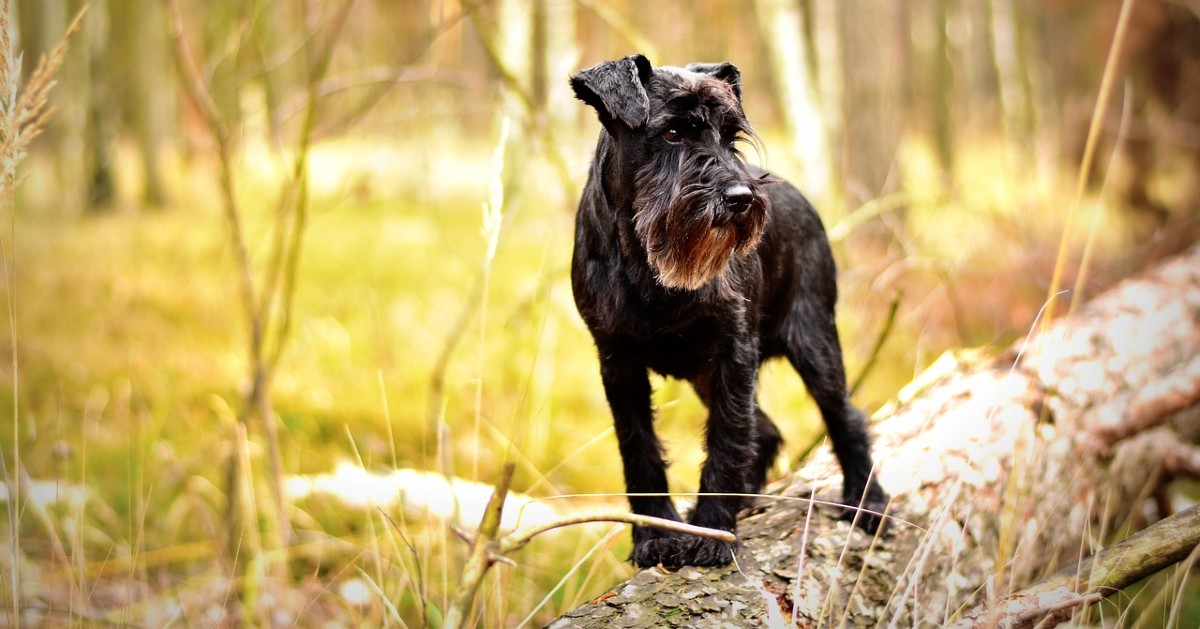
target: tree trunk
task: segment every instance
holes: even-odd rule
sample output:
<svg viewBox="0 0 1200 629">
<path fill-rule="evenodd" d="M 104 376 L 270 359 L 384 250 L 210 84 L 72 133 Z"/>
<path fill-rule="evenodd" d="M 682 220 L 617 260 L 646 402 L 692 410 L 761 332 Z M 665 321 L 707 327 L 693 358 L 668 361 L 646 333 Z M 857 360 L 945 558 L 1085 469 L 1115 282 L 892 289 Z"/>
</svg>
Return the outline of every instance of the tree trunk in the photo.
<svg viewBox="0 0 1200 629">
<path fill-rule="evenodd" d="M 87 169 L 85 182 L 86 188 L 84 209 L 89 212 L 101 212 L 111 210 L 116 198 L 115 166 L 113 162 L 116 127 L 119 114 L 113 92 L 114 86 L 110 52 L 111 48 L 112 17 L 108 12 L 108 5 L 98 4 L 89 10 L 87 32 L 83 39 L 85 43 L 88 81 L 84 133 Z M 72 12 L 81 10 L 83 3 L 78 0 L 72 0 L 68 3 Z M 68 152 L 66 159 L 74 159 Z"/>
<path fill-rule="evenodd" d="M 935 143 L 938 159 L 943 172 L 948 178 L 954 170 L 952 103 L 954 91 L 952 59 L 954 55 L 950 38 L 947 32 L 948 22 L 949 0 L 933 0 L 933 26 L 936 37 L 936 43 L 934 51 L 932 74 L 933 81 L 932 92 L 933 105 L 931 109 Z"/>
<path fill-rule="evenodd" d="M 834 172 L 818 86 L 815 60 L 808 56 L 816 49 L 811 40 L 812 26 L 806 18 L 802 5 L 792 0 L 756 0 L 753 4 L 762 46 L 765 52 L 774 89 L 773 96 L 780 111 L 789 137 L 791 152 L 797 159 L 803 170 L 798 186 L 819 198 L 828 198 L 835 182 Z"/>
<path fill-rule="evenodd" d="M 645 570 L 593 602 L 571 611 L 551 626 L 745 625 L 751 623 L 943 626 L 989 596 L 1000 597 L 1097 551 L 1098 544 L 1129 535 L 1145 505 L 1173 476 L 1200 474 L 1200 386 L 1200 251 L 1199 245 L 1178 258 L 1115 287 L 1074 314 L 1049 325 L 1000 356 L 985 360 L 947 354 L 877 414 L 875 451 L 882 485 L 894 496 L 890 529 L 876 540 L 836 518 L 833 510 L 806 497 L 833 500 L 842 484 L 832 457 L 826 450 L 777 483 L 741 515 L 736 566 L 721 569 Z"/>
<path fill-rule="evenodd" d="M 995 60 L 1005 138 L 1011 148 L 1020 152 L 1023 159 L 1017 163 L 1026 163 L 1034 148 L 1027 143 L 1028 138 L 1036 137 L 1033 87 L 1029 66 L 1029 29 L 1027 11 L 1018 6 L 1014 0 L 991 0 L 993 56 Z"/>
<path fill-rule="evenodd" d="M 848 207 L 852 208 L 895 191 L 899 182 L 895 167 L 904 118 L 905 88 L 902 84 L 904 49 L 908 44 L 895 27 L 905 9 L 903 5 L 893 2 L 884 3 L 865 0 L 847 0 L 837 3 L 841 61 L 843 129 L 842 148 Z"/>
<path fill-rule="evenodd" d="M 567 82 L 561 79 L 570 75 L 573 69 L 578 67 L 580 54 L 576 43 L 579 39 L 577 31 L 576 4 L 573 0 L 541 0 L 545 3 L 543 27 L 545 32 L 545 47 L 537 61 L 544 79 L 544 111 L 552 138 L 568 138 L 578 126 L 578 108 L 574 106 L 574 97 Z"/>
<path fill-rule="evenodd" d="M 130 42 L 122 47 L 126 62 L 114 66 L 131 69 L 128 119 L 135 133 L 143 175 L 141 197 L 146 206 L 158 208 L 169 202 L 163 166 L 163 144 L 168 139 L 174 92 L 160 87 L 170 83 L 170 55 L 161 0 L 125 0 L 125 12 L 121 14 L 122 24 L 113 26 L 120 29 Z"/>
</svg>

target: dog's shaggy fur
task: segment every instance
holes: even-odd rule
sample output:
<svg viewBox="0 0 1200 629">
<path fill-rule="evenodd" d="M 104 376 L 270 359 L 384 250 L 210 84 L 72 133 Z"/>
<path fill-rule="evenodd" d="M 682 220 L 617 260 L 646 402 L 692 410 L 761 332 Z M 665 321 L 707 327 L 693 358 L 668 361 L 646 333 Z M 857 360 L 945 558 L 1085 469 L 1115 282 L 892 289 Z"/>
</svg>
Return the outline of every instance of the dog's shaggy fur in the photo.
<svg viewBox="0 0 1200 629">
<path fill-rule="evenodd" d="M 742 110 L 740 72 L 730 63 L 654 68 L 644 56 L 636 55 L 583 70 L 570 79 L 576 96 L 595 109 L 604 128 L 578 210 L 572 276 L 575 301 L 598 347 L 603 384 L 613 415 L 632 509 L 637 513 L 681 520 L 669 497 L 662 448 L 654 432 L 649 371 L 689 381 L 709 410 L 705 441 L 708 457 L 702 471 L 699 498 L 689 520 L 695 524 L 734 532 L 740 498 L 720 495 L 758 491 L 781 445 L 779 430 L 755 403 L 757 371 L 764 360 L 781 355 L 791 362 L 820 408 L 844 476 L 844 503 L 865 508 L 855 520 L 869 531 L 877 530 L 887 498 L 874 478 L 864 415 L 850 404 L 834 316 L 837 292 L 833 259 L 821 222 L 808 201 L 792 186 L 744 163 L 737 146 L 757 139 Z M 638 566 L 724 565 L 732 560 L 733 547 L 723 542 L 635 527 L 632 559 Z"/>
</svg>

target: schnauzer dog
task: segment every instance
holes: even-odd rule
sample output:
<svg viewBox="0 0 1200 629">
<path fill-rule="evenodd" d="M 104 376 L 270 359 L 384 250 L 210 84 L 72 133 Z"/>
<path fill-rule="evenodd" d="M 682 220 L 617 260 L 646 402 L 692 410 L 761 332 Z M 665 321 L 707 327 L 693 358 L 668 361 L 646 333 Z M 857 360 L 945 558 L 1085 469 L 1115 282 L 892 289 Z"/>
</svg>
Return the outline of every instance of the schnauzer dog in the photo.
<svg viewBox="0 0 1200 629">
<path fill-rule="evenodd" d="M 865 417 L 848 400 L 842 356 L 834 316 L 837 289 L 834 264 L 824 228 L 812 207 L 796 188 L 742 162 L 737 143 L 758 140 L 742 109 L 740 72 L 730 63 L 655 68 L 640 54 L 585 69 L 570 78 L 576 97 L 595 109 L 603 127 L 577 213 L 572 275 L 574 299 L 598 349 L 602 380 L 615 425 L 631 507 L 636 513 L 681 521 L 669 497 L 662 447 L 654 431 L 649 371 L 689 381 L 709 411 L 698 500 L 688 519 L 696 525 L 734 532 L 741 494 L 759 490 L 782 442 L 778 429 L 756 404 L 757 371 L 765 359 L 784 355 L 799 374 L 820 409 L 844 476 L 843 499 L 858 525 L 874 533 L 888 499 L 874 479 Z M 734 548 L 729 543 L 635 526 L 631 559 L 638 567 L 729 564 Z"/>
</svg>

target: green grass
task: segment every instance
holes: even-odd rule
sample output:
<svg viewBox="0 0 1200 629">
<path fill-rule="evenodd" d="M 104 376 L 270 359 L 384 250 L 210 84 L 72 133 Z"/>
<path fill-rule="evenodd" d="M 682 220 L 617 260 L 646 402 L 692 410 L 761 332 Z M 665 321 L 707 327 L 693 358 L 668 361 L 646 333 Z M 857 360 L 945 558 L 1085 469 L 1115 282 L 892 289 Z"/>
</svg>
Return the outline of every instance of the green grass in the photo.
<svg viewBox="0 0 1200 629">
<path fill-rule="evenodd" d="M 119 557 L 137 565 L 136 555 L 211 541 L 221 522 L 222 468 L 246 367 L 245 328 L 222 217 L 204 186 L 202 171 L 183 197 L 196 200 L 158 213 L 125 211 L 82 219 L 23 209 L 17 218 L 18 274 L 17 292 L 22 462 L 32 477 L 88 485 L 97 498 L 82 516 L 99 534 L 70 553 L 95 572 Z M 428 422 L 431 370 L 475 281 L 482 250 L 478 224 L 483 186 L 430 196 L 390 190 L 346 195 L 328 188 L 315 200 L 301 272 L 292 341 L 277 377 L 273 400 L 284 425 L 284 466 L 289 473 L 325 472 L 359 452 L 368 468 L 411 467 L 436 470 L 435 432 Z M 518 455 L 520 488 L 537 483 L 540 495 L 620 490 L 620 470 L 611 438 L 588 441 L 607 432 L 608 421 L 589 339 L 574 314 L 565 280 L 569 219 L 561 206 L 540 213 L 514 212 L 506 225 L 490 291 L 481 440 L 472 442 L 478 336 L 471 323 L 447 369 L 445 417 L 453 472 L 467 477 L 475 464 L 485 480 L 498 470 L 511 440 Z M 518 587 L 504 614 L 525 614 L 567 569 L 563 559 L 582 555 L 597 538 L 576 536 L 565 545 L 537 544 L 521 554 L 522 571 L 502 578 Z M 369 529 L 365 515 L 320 502 L 300 506 L 323 533 L 364 550 Z M 449 570 L 459 561 L 457 541 L 447 548 L 443 528 L 416 521 L 412 536 L 429 574 L 432 605 L 441 605 L 440 554 L 450 554 Z M 248 168 L 242 193 L 254 250 L 265 251 L 265 210 L 274 206 L 272 179 Z M 316 561 L 299 552 L 293 573 L 327 572 L 335 589 L 337 578 L 356 576 L 350 565 L 370 563 L 344 550 Z M 584 572 L 594 591 L 628 570 L 610 547 L 598 567 Z M 37 560 L 49 560 L 49 532 L 26 517 L 23 550 Z M 384 585 L 410 620 L 416 611 L 408 576 L 391 575 Z M 211 553 L 199 559 L 147 567 L 172 579 L 208 569 Z M 11 392 L 4 392 L 0 404 L 11 417 Z M 0 442 L 11 453 L 11 431 Z M 580 594 L 567 586 L 568 605 Z M 150 578 L 140 569 L 130 572 L 139 580 Z M 404 567 L 391 557 L 388 572 Z"/>
<path fill-rule="evenodd" d="M 535 159 L 504 223 L 487 297 L 487 330 L 470 321 L 445 372 L 444 459 L 438 460 L 439 429 L 431 422 L 433 369 L 479 274 L 485 247 L 479 232 L 490 147 L 480 144 L 437 156 L 417 143 L 390 149 L 350 142 L 320 148 L 313 158 L 315 196 L 300 272 L 292 339 L 277 376 L 272 399 L 282 422 L 283 461 L 287 474 L 330 472 L 337 461 L 361 458 L 369 469 L 416 468 L 490 480 L 509 455 L 518 463 L 514 489 L 540 497 L 622 491 L 621 470 L 590 337 L 574 310 L 567 278 L 574 204 Z M 245 322 L 237 295 L 234 264 L 209 172 L 201 166 L 178 179 L 176 205 L 162 212 L 125 210 L 87 218 L 62 216 L 36 191 L 17 209 L 16 228 L 21 460 L 32 478 L 87 485 L 96 493 L 83 512 L 57 507 L 50 528 L 24 517 L 21 550 L 37 565 L 55 565 L 54 537 L 59 537 L 71 564 L 57 572 L 80 587 L 115 582 L 142 584 L 150 593 L 200 587 L 228 575 L 218 560 L 224 501 L 223 467 L 247 370 Z M 907 152 L 902 249 L 856 236 L 835 245 L 842 265 L 841 331 L 852 377 L 866 360 L 893 295 L 903 292 L 901 316 L 858 402 L 874 409 L 947 347 L 1006 342 L 1029 323 L 1044 297 L 1044 260 L 1030 253 L 1051 248 L 1058 231 L 1043 209 L 1061 197 L 1053 177 L 1027 188 L 990 182 L 1004 152 L 985 146 L 970 156 L 956 185 L 943 186 L 920 144 Z M 383 623 L 390 613 L 374 595 L 361 607 L 338 594 L 343 585 L 374 579 L 408 625 L 441 616 L 466 548 L 432 518 L 392 512 L 397 523 L 323 499 L 309 499 L 296 506 L 299 535 L 290 570 L 300 596 L 296 614 L 347 614 L 361 623 Z M 518 622 L 555 589 L 533 620 L 542 623 L 629 574 L 627 533 L 606 536 L 604 528 L 572 531 L 536 542 L 516 555 L 517 568 L 498 566 L 480 604 L 489 618 L 506 625 Z M 704 412 L 685 384 L 656 381 L 659 424 L 670 452 L 672 488 L 693 492 L 702 455 L 698 435 Z M 819 419 L 793 371 L 771 363 L 763 374 L 759 399 L 785 432 L 787 460 L 794 459 L 820 433 Z M 256 263 L 267 253 L 266 231 L 281 167 L 271 155 L 251 149 L 241 166 L 241 194 Z M 479 352 L 484 359 L 480 439 L 473 439 Z M 623 498 L 575 499 L 579 506 L 624 506 Z M 0 416 L 12 416 L 11 391 L 0 387 Z M 106 607 L 94 590 L 82 590 L 82 606 Z M 0 380 L 11 381 L 11 357 L 0 357 Z M 0 431 L 0 447 L 13 451 L 12 431 Z M 1003 272 L 1014 265 L 1027 270 L 1017 282 Z M 254 446 L 254 466 L 265 470 L 265 455 Z"/>
</svg>

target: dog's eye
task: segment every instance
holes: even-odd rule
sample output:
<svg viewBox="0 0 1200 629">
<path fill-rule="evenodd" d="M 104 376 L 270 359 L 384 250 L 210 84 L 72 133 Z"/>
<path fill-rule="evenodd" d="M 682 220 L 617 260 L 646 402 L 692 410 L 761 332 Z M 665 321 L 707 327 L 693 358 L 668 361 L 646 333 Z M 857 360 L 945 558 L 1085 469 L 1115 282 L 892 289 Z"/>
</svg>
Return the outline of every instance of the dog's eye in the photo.
<svg viewBox="0 0 1200 629">
<path fill-rule="evenodd" d="M 680 142 L 683 138 L 683 134 L 678 129 L 673 127 L 663 132 L 662 136 L 665 141 L 672 144 Z"/>
</svg>

